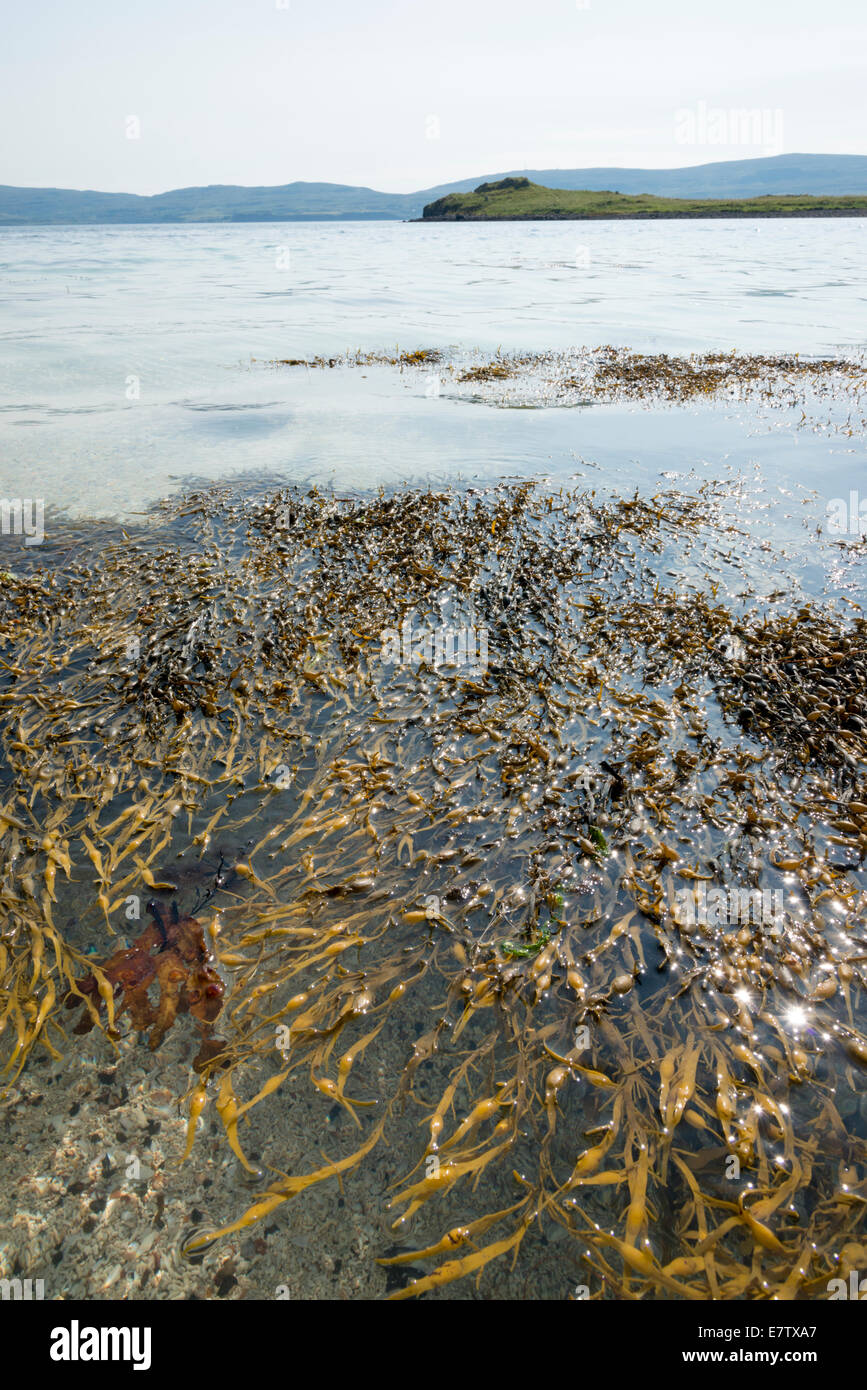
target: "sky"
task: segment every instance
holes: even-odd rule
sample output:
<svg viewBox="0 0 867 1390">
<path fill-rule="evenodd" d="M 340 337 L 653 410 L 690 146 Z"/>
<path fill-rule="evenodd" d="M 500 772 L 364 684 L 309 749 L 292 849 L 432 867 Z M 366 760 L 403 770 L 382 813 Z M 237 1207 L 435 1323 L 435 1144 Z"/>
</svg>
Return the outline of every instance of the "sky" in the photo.
<svg viewBox="0 0 867 1390">
<path fill-rule="evenodd" d="M 516 168 L 671 167 L 789 152 L 867 153 L 867 6 L 860 0 L 733 0 L 712 6 L 699 0 L 245 0 L 86 0 L 80 7 L 65 0 L 0 0 L 0 184 L 149 193 L 207 183 L 271 185 L 301 180 L 343 183 L 402 193 Z"/>
</svg>

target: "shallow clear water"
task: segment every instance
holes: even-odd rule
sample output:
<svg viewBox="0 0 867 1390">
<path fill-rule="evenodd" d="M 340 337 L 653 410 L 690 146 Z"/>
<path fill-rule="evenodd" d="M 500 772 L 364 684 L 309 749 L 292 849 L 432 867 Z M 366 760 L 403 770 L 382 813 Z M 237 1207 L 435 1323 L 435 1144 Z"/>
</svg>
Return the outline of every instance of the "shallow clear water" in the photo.
<svg viewBox="0 0 867 1390">
<path fill-rule="evenodd" d="M 590 409 L 501 412 L 425 395 L 425 378 L 386 371 L 310 373 L 265 367 L 268 358 L 424 346 L 538 350 L 614 342 L 641 351 L 688 352 L 712 348 L 762 352 L 849 353 L 865 348 L 864 219 L 443 225 L 377 223 L 162 227 L 51 227 L 0 232 L 0 490 L 4 496 L 45 496 L 46 506 L 98 514 L 128 514 L 188 479 L 262 470 L 358 487 L 413 478 L 572 471 L 578 458 L 597 460 L 612 483 L 661 468 L 760 460 L 783 478 L 811 486 L 834 472 L 832 496 L 851 479 L 852 455 L 839 439 L 814 441 L 775 422 L 776 437 L 727 411 Z"/>
<path fill-rule="evenodd" d="M 712 488 L 700 546 L 676 530 L 642 560 L 646 596 L 677 589 L 687 611 L 697 589 L 731 607 L 772 614 L 808 595 L 863 599 L 863 565 L 824 530 L 827 501 L 867 492 L 861 436 L 842 429 L 848 405 L 831 401 L 806 424 L 795 411 L 733 401 L 675 407 L 601 405 L 513 409 L 426 391 L 426 374 L 381 366 L 312 371 L 268 366 L 268 359 L 423 346 L 537 351 L 612 342 L 638 351 L 684 353 L 705 349 L 849 355 L 865 350 L 861 219 L 816 221 L 435 226 L 372 224 L 157 228 L 54 228 L 0 233 L 0 497 L 44 497 L 48 508 L 127 517 L 185 481 L 249 473 L 356 489 L 426 479 L 447 482 L 543 475 L 604 496 L 656 495 L 663 515 L 673 492 Z M 40 1259 L 65 1248 L 56 1280 L 101 1298 L 107 1289 L 145 1290 L 136 1243 L 157 1241 L 157 1271 L 145 1297 L 213 1297 L 212 1273 L 222 1255 L 179 1273 L 177 1251 L 193 1211 L 215 1225 L 237 1218 L 251 1195 L 228 1165 L 217 1126 L 198 1135 L 194 1161 L 176 1170 L 186 1124 L 175 1103 L 190 1081 L 189 1052 L 178 1031 L 153 1055 L 129 1034 L 122 1073 L 159 1132 L 153 1165 L 172 1159 L 165 1231 L 156 1238 L 140 1212 L 127 1239 L 109 1206 L 87 1248 L 87 1273 L 76 1267 L 77 1192 L 91 1199 L 92 1148 L 129 1145 L 125 1106 L 85 1083 L 88 1065 L 101 1086 L 108 1052 L 93 1035 L 72 1078 L 75 1100 L 67 1118 L 55 1098 L 43 1133 L 3 1131 L 25 1181 Z M 344 1262 L 342 1292 L 382 1294 L 386 1275 L 372 1263 L 399 1239 L 418 1247 L 485 1209 L 461 1192 L 448 1220 L 430 1212 L 398 1232 L 385 1208 L 399 1172 L 419 1159 L 419 1114 L 412 1109 L 338 1211 L 330 1184 L 281 1210 L 266 1236 L 241 1243 L 246 1293 L 268 1298 L 290 1268 L 300 1296 L 330 1296 Z M 312 1170 L 352 1140 L 350 1121 L 304 1078 L 251 1120 L 244 1137 L 251 1155 L 295 1172 Z M 560 1297 L 585 1275 L 570 1244 L 551 1248 L 559 1227 L 527 1237 L 515 1278 L 500 1271 L 483 1296 Z M 439 979 L 394 1019 L 378 1071 L 353 1073 L 353 1095 L 384 1097 L 444 994 Z M 56 911 L 76 945 L 106 957 L 115 947 L 95 914 L 92 864 L 75 841 L 76 875 Z M 51 527 L 47 546 L 0 563 L 63 568 L 76 544 L 107 548 L 116 531 Z M 556 1140 L 569 1167 L 597 1102 L 578 1079 L 562 1093 Z M 614 730 L 603 684 L 566 733 L 585 759 L 600 720 L 600 754 Z M 440 882 L 390 841 L 402 901 Z M 184 907 L 199 912 L 194 826 L 179 822 L 171 852 L 191 871 Z M 249 794 L 267 793 L 250 845 L 288 812 L 261 780 L 267 748 L 263 737 Z M 691 804 L 678 824 L 685 856 L 722 854 Z M 372 740 L 348 726 L 342 700 L 318 710 L 355 755 Z M 502 1191 L 482 1188 L 478 1201 L 503 1208 L 516 1197 L 508 1179 L 514 1163 L 533 1160 L 532 1144 L 509 1159 Z M 28 1232 L 0 1229 L 0 1274 L 12 1268 Z M 860 1144 L 867 1114 L 852 1085 L 838 1099 Z M 519 844 L 499 864 L 504 883 L 527 877 L 528 848 Z M 172 622 L 188 600 L 160 571 L 158 596 Z M 737 830 L 729 872 L 741 874 L 759 841 Z M 297 723 L 305 739 L 319 735 L 311 687 Z M 601 1190 L 599 1220 L 620 1222 L 624 1203 Z M 54 1125 L 68 1134 L 78 1112 L 87 1117 L 87 1133 L 58 1147 Z M 816 1087 L 791 1102 L 804 1133 Z M 432 1109 L 439 1078 L 430 1072 L 416 1083 Z M 108 648 L 80 669 L 102 681 Z M 203 548 L 182 523 L 177 539 L 193 556 Z M 111 587 L 106 630 L 121 612 L 120 590 Z M 631 853 L 647 827 L 641 814 L 629 824 Z M 133 568 L 131 610 L 138 621 L 141 572 Z M 399 736 L 400 761 L 412 766 L 417 745 Z M 678 1223 L 662 1204 L 659 1223 L 666 1241 Z M 93 760 L 95 778 L 112 756 L 109 739 Z M 725 747 L 734 767 L 742 734 L 734 729 Z M 161 754 L 157 786 L 178 775 Z M 415 827 L 417 849 L 444 848 Z M 339 849 L 354 860 L 358 843 L 348 834 Z M 471 832 L 485 850 L 487 831 L 480 819 Z M 70 670 L 49 664 L 68 693 Z M 316 1261 L 321 1251 L 332 1261 L 321 1279 Z M 82 708 L 101 710 L 102 687 Z M 12 748 L 27 749 L 18 720 Z M 58 619 L 58 651 L 70 639 Z M 448 1296 L 472 1297 L 469 1281 Z M 276 869 L 270 848 L 259 870 Z M 33 776 L 22 794 L 33 807 Z M 45 1192 L 64 1194 L 50 1210 Z"/>
</svg>

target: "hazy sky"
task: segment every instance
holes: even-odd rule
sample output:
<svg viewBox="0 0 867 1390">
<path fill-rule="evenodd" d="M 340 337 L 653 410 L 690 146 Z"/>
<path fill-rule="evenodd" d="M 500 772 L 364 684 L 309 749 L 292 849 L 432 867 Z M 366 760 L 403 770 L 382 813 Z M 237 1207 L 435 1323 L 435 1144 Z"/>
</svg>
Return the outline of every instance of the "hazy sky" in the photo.
<svg viewBox="0 0 867 1390">
<path fill-rule="evenodd" d="M 208 183 L 283 184 L 297 179 L 367 185 L 388 191 L 408 191 L 516 167 L 675 166 L 779 152 L 867 153 L 867 6 L 860 0 L 734 0 L 712 6 L 704 0 L 289 0 L 82 0 L 3 0 L 0 70 L 0 183 L 148 193 Z M 757 113 L 748 126 L 727 116 L 733 109 Z"/>
</svg>

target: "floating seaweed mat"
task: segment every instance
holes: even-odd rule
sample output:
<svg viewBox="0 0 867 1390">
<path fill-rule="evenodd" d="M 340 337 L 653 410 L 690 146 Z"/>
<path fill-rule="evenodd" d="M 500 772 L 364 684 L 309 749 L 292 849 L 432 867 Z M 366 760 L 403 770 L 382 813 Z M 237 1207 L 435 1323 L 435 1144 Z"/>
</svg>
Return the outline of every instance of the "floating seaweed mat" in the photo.
<svg viewBox="0 0 867 1390">
<path fill-rule="evenodd" d="M 603 345 L 598 347 L 531 353 L 502 353 L 491 359 L 433 349 L 386 352 L 352 352 L 329 357 L 275 359 L 264 364 L 272 368 L 326 369 L 383 366 L 429 375 L 433 367 L 447 394 L 479 399 L 495 405 L 572 405 L 592 402 L 682 405 L 710 401 L 749 402 L 767 410 L 801 410 L 798 426 L 835 429 L 851 436 L 867 424 L 867 417 L 853 413 L 863 408 L 867 386 L 867 366 L 862 355 L 846 358 L 712 352 L 687 355 L 641 354 L 622 347 Z"/>
<path fill-rule="evenodd" d="M 384 1200 L 396 1234 L 426 1222 L 426 1244 L 380 1258 L 427 1268 L 395 1296 L 417 1296 L 521 1257 L 526 1238 L 556 1222 L 574 1242 L 574 1265 L 591 1298 L 806 1298 L 863 1260 L 867 1193 L 864 859 L 867 843 L 865 627 L 859 612 L 816 603 L 750 601 L 751 539 L 722 520 L 720 489 L 613 500 L 511 482 L 492 488 L 343 497 L 294 489 L 254 496 L 213 488 L 165 505 L 143 531 L 101 542 L 98 530 L 5 575 L 0 586 L 0 1043 L 4 1076 L 14 1078 L 38 1047 L 63 1057 L 72 1031 L 103 1029 L 111 1042 L 139 1031 L 152 1048 L 179 1027 L 199 1042 L 188 1094 L 187 1158 L 203 1111 L 212 1106 L 239 1161 L 256 1174 L 244 1137 L 293 1075 L 344 1111 L 354 1138 L 308 1173 L 286 1173 L 269 1152 L 273 1176 L 245 1212 L 187 1249 L 250 1226 L 315 1184 L 353 1172 L 413 1121 L 404 1174 Z M 151 918 L 130 947 L 115 938 L 131 902 Z M 663 582 L 673 547 L 688 565 L 688 583 Z"/>
</svg>

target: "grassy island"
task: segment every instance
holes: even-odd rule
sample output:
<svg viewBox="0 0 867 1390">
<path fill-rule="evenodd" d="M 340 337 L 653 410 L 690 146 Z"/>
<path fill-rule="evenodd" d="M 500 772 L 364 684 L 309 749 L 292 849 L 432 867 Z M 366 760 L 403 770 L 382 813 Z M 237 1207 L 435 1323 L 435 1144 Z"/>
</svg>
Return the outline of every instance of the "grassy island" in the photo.
<svg viewBox="0 0 867 1390">
<path fill-rule="evenodd" d="M 867 196 L 769 195 L 745 199 L 682 199 L 657 197 L 649 194 L 627 195 L 616 192 L 554 189 L 533 183 L 525 177 L 510 177 L 496 182 L 480 184 L 473 192 L 449 194 L 424 207 L 422 221 L 521 220 L 573 220 L 623 218 L 708 218 L 753 217 L 854 216 L 867 215 Z"/>
</svg>

